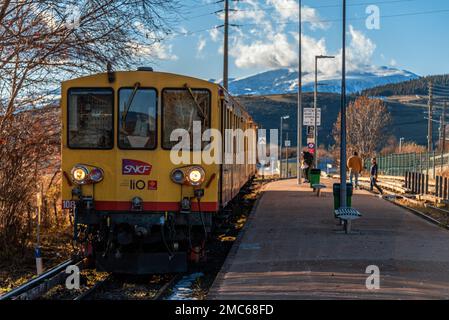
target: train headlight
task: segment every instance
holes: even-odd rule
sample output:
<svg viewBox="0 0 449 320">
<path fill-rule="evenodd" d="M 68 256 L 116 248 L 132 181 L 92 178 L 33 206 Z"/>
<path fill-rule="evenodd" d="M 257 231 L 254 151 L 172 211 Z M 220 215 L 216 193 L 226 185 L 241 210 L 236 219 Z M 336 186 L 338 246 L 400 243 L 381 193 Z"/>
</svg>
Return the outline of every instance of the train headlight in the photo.
<svg viewBox="0 0 449 320">
<path fill-rule="evenodd" d="M 104 177 L 104 173 L 102 169 L 100 168 L 93 168 L 90 173 L 89 176 L 89 180 L 94 183 L 97 183 L 102 181 Z"/>
<path fill-rule="evenodd" d="M 173 181 L 174 182 L 180 184 L 184 183 L 185 179 L 185 177 L 184 172 L 180 169 L 174 169 L 171 174 L 171 178 Z"/>
<path fill-rule="evenodd" d="M 73 182 L 77 184 L 86 184 L 88 180 L 89 171 L 86 167 L 79 165 L 77 165 L 71 170 L 71 174 Z"/>
<path fill-rule="evenodd" d="M 204 180 L 205 176 L 205 172 L 203 168 L 199 167 L 193 167 L 189 169 L 187 173 L 187 179 L 190 185 L 191 184 L 193 186 L 197 186 L 202 184 Z"/>
</svg>

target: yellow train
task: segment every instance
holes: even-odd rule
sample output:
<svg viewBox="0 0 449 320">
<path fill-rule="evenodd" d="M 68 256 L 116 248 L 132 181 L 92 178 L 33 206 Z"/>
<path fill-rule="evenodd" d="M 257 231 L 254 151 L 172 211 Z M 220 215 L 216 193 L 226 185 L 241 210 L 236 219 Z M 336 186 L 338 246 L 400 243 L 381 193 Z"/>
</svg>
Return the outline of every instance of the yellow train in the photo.
<svg viewBox="0 0 449 320">
<path fill-rule="evenodd" d="M 97 269 L 125 273 L 159 273 L 184 271 L 190 256 L 202 254 L 207 237 L 214 225 L 214 216 L 227 205 L 256 173 L 255 161 L 250 161 L 249 156 L 255 148 L 256 140 L 246 134 L 239 149 L 236 134 L 225 134 L 226 129 L 239 129 L 256 134 L 257 126 L 245 109 L 219 85 L 195 78 L 174 74 L 155 72 L 150 68 L 140 68 L 136 71 L 108 72 L 62 82 L 62 167 L 63 177 L 62 190 L 63 208 L 74 212 L 74 239 L 83 244 L 87 254 L 94 259 Z M 223 142 L 215 152 L 230 155 L 233 161 L 205 163 L 202 156 L 216 138 L 196 143 L 194 139 L 183 146 L 194 163 L 189 164 L 173 162 L 174 150 L 183 138 L 191 138 L 195 133 L 195 123 L 200 125 L 202 135 L 209 129 L 215 129 L 222 134 Z M 243 150 L 245 160 L 236 165 L 236 158 L 239 150 Z M 179 128 L 184 135 L 172 136 Z"/>
</svg>

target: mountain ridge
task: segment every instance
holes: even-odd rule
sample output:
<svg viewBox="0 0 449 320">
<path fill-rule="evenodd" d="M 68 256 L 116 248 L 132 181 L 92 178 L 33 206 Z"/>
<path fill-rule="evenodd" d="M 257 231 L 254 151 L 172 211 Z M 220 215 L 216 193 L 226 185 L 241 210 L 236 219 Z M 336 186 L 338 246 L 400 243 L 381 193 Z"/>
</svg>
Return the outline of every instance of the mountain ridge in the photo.
<svg viewBox="0 0 449 320">
<path fill-rule="evenodd" d="M 235 78 L 229 80 L 229 91 L 234 95 L 259 95 L 282 94 L 293 93 L 297 92 L 298 78 L 297 71 L 283 68 L 270 70 L 245 77 Z M 412 80 L 421 78 L 420 76 L 412 72 L 384 66 L 379 67 L 365 66 L 362 70 L 347 72 L 347 94 L 359 93 L 367 89 L 383 85 L 390 84 Z M 339 75 L 330 76 L 323 74 L 319 74 L 319 92 L 340 93 L 341 89 L 341 79 Z M 312 92 L 314 89 L 314 73 L 303 73 L 303 92 Z"/>
</svg>

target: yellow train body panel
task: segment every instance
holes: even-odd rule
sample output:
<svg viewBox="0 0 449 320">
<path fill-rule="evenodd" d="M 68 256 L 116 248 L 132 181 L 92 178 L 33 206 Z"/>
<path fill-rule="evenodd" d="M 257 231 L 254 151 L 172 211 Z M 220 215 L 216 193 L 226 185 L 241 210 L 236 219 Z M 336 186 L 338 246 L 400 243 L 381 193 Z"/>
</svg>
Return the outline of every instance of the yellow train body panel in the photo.
<svg viewBox="0 0 449 320">
<path fill-rule="evenodd" d="M 166 73 L 138 71 L 114 72 L 115 81 L 111 83 L 108 79 L 108 73 L 100 74 L 67 81 L 62 84 L 62 98 L 61 102 L 62 112 L 62 168 L 64 176 L 62 187 L 62 197 L 65 208 L 73 198 L 72 191 L 74 186 L 70 183 L 70 174 L 73 167 L 78 164 L 101 168 L 104 172 L 104 180 L 97 184 L 90 184 L 81 186 L 83 195 L 92 196 L 95 200 L 95 210 L 124 211 L 128 210 L 130 201 L 137 196 L 144 200 L 144 209 L 150 211 L 176 211 L 180 201 L 184 197 L 193 197 L 193 187 L 176 185 L 169 176 L 172 170 L 182 166 L 173 164 L 170 158 L 170 151 L 162 148 L 162 136 L 161 132 L 162 124 L 162 91 L 167 88 L 184 88 L 186 84 L 190 88 L 210 91 L 210 127 L 221 130 L 223 121 L 221 88 L 219 85 L 198 79 Z M 68 144 L 68 92 L 75 88 L 110 88 L 114 94 L 113 123 L 113 147 L 108 150 L 70 148 Z M 121 88 L 132 88 L 139 82 L 141 88 L 154 88 L 157 92 L 156 145 L 155 150 L 122 150 L 117 146 L 118 138 L 117 130 L 120 114 L 118 110 L 118 93 Z M 203 211 L 217 211 L 224 201 L 220 200 L 222 178 L 220 164 L 207 165 L 199 162 L 206 172 L 205 182 L 209 182 L 202 199 Z M 130 160 L 150 165 L 150 172 L 143 175 L 136 174 L 130 175 L 123 174 L 123 160 Z M 241 185 L 255 170 L 255 165 L 245 171 L 245 177 L 239 179 L 237 186 Z"/>
</svg>

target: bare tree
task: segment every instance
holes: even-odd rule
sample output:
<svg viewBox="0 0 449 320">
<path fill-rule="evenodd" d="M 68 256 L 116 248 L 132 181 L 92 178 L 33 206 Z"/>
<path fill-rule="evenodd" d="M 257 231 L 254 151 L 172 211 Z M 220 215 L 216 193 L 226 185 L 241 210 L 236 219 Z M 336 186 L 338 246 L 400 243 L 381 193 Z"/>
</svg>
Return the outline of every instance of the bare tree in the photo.
<svg viewBox="0 0 449 320">
<path fill-rule="evenodd" d="M 2 99 L 0 103 L 0 114 L 8 116 L 20 107 L 24 108 L 39 103 L 51 89 L 57 89 L 60 81 L 74 74 L 78 75 L 105 70 L 107 62 L 111 62 L 116 68 L 128 68 L 143 58 L 148 59 L 155 56 L 160 47 L 159 42 L 171 32 L 168 24 L 175 11 L 176 0 L 89 0 L 81 1 L 59 0 L 16 0 L 3 2 L 0 6 L 0 92 Z M 0 132 L 4 121 L 0 122 Z"/>
<path fill-rule="evenodd" d="M 372 99 L 362 96 L 349 104 L 347 111 L 347 140 L 348 152 L 356 151 L 364 158 L 373 156 L 386 140 L 388 136 L 387 129 L 391 119 L 390 115 L 383 101 L 378 99 Z M 341 114 L 339 114 L 337 121 L 334 126 L 333 135 L 336 142 L 336 146 L 340 146 L 340 128 Z"/>
<path fill-rule="evenodd" d="M 132 67 L 141 62 L 156 59 L 162 48 L 161 40 L 171 33 L 171 25 L 177 14 L 178 0 L 2 0 L 0 4 L 0 210 L 0 253 L 7 255 L 7 249 L 19 244 L 25 246 L 29 238 L 31 217 L 34 211 L 35 194 L 42 184 L 41 178 L 44 174 L 51 177 L 44 191 L 54 190 L 53 186 L 59 182 L 60 175 L 57 171 L 59 167 L 60 127 L 57 108 L 50 110 L 43 107 L 54 103 L 59 95 L 60 81 L 72 77 L 106 70 L 106 64 L 111 63 L 115 69 Z M 48 202 L 54 204 L 56 195 L 52 195 Z"/>
</svg>

